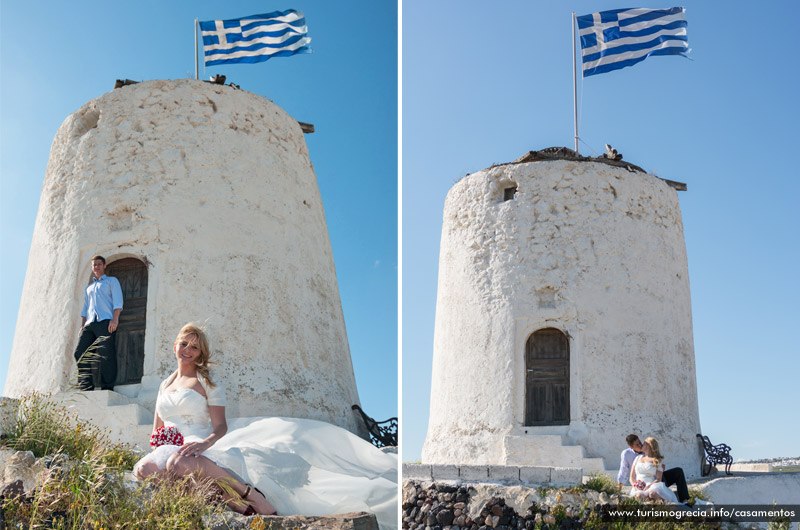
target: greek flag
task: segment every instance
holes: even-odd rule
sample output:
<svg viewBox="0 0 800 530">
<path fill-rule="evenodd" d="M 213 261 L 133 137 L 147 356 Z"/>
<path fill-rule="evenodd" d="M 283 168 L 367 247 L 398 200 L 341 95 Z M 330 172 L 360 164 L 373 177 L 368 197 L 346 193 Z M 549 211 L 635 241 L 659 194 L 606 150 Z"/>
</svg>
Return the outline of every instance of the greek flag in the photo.
<svg viewBox="0 0 800 530">
<path fill-rule="evenodd" d="M 309 45 L 311 40 L 307 35 L 307 28 L 303 13 L 295 10 L 287 10 L 229 20 L 219 20 L 200 22 L 206 66 L 236 63 L 252 63 L 265 61 L 272 57 L 281 56 L 289 56 L 300 53 L 311 53 Z"/>
<path fill-rule="evenodd" d="M 689 52 L 684 7 L 676 7 L 668 9 L 657 10 L 649 9 L 622 9 L 600 12 L 577 17 L 582 53 L 583 77 L 603 73 L 633 65 L 652 55 L 684 55 Z"/>
</svg>

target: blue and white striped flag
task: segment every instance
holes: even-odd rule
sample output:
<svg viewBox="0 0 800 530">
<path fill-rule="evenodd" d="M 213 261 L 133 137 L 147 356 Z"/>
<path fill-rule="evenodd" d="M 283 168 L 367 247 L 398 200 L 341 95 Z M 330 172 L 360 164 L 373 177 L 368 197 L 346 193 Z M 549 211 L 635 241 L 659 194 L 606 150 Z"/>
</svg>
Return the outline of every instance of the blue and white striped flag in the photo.
<svg viewBox="0 0 800 530">
<path fill-rule="evenodd" d="M 300 53 L 311 53 L 309 45 L 311 40 L 307 35 L 307 29 L 304 14 L 296 9 L 228 20 L 219 20 L 200 22 L 206 66 L 236 63 L 252 63 L 265 61 L 272 57 L 281 56 L 289 56 Z"/>
<path fill-rule="evenodd" d="M 622 9 L 600 12 L 577 17 L 582 51 L 583 77 L 603 73 L 633 65 L 652 55 L 684 55 L 689 52 L 684 7 L 676 7 L 668 9 L 657 10 L 649 9 Z"/>
</svg>

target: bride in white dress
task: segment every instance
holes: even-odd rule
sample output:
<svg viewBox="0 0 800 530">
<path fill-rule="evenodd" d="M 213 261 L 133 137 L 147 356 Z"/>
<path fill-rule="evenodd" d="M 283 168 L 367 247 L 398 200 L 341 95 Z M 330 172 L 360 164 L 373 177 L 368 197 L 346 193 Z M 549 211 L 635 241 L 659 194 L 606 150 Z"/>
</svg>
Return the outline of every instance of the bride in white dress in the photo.
<svg viewBox="0 0 800 530">
<path fill-rule="evenodd" d="M 632 495 L 641 500 L 649 499 L 654 500 L 663 500 L 669 503 L 678 504 L 678 500 L 674 492 L 662 481 L 663 465 L 664 458 L 660 452 L 657 440 L 652 437 L 647 437 L 643 445 L 643 454 L 636 457 L 631 467 L 630 482 L 633 486 L 631 490 Z"/>
<path fill-rule="evenodd" d="M 363 511 L 375 513 L 382 529 L 391 530 L 397 527 L 397 455 L 383 453 L 371 444 L 346 430 L 324 422 L 293 418 L 238 418 L 226 422 L 224 389 L 214 384 L 208 370 L 210 352 L 204 331 L 188 323 L 179 333 L 174 346 L 178 369 L 161 384 L 157 400 L 153 431 L 163 426 L 176 428 L 184 437 L 184 445 L 162 445 L 141 459 L 134 467 L 134 474 L 141 479 L 150 475 L 168 472 L 181 476 L 196 474 L 228 483 L 234 493 L 222 491 L 223 498 L 231 509 L 244 514 L 321 515 Z"/>
</svg>

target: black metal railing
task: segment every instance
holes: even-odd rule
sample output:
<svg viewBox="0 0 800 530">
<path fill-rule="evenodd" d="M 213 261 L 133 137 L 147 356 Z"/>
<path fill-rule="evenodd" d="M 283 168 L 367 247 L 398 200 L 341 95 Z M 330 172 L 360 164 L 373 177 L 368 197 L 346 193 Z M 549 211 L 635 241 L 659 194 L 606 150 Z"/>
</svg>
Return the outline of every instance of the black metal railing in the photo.
<svg viewBox="0 0 800 530">
<path fill-rule="evenodd" d="M 709 476 L 712 467 L 724 463 L 726 475 L 731 475 L 730 468 L 733 461 L 731 454 L 730 456 L 731 447 L 723 443 L 717 445 L 713 445 L 708 437 L 698 433 L 696 436 L 702 444 L 704 449 L 703 462 L 701 462 L 701 476 Z"/>
<path fill-rule="evenodd" d="M 371 438 L 371 443 L 377 447 L 388 447 L 397 446 L 398 434 L 398 421 L 397 417 L 390 418 L 384 421 L 376 421 L 365 413 L 359 405 L 353 405 L 351 408 L 359 413 L 366 426 Z"/>
</svg>

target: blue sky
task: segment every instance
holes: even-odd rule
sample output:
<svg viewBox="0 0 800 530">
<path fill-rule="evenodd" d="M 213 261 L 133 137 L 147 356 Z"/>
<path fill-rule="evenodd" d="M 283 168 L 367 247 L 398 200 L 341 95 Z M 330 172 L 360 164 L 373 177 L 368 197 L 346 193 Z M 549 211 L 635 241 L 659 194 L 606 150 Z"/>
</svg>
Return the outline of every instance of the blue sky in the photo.
<svg viewBox="0 0 800 530">
<path fill-rule="evenodd" d="M 220 72 L 245 89 L 270 99 L 298 120 L 315 124 L 316 132 L 306 137 L 324 203 L 356 378 L 362 404 L 368 413 L 380 420 L 397 415 L 397 6 L 389 2 L 350 1 L 342 3 L 297 0 L 291 3 L 264 1 L 213 2 L 209 1 L 177 2 L 143 1 L 132 3 L 85 1 L 75 3 L 1 2 L 0 13 L 0 249 L 0 386 L 4 384 L 40 193 L 53 137 L 64 119 L 88 101 L 112 89 L 117 78 L 140 80 L 194 77 L 193 21 L 232 18 L 293 8 L 302 10 L 306 16 L 313 53 L 248 65 L 215 66 L 201 71 L 201 79 Z M 369 13 L 369 24 L 352 13 Z"/>
<path fill-rule="evenodd" d="M 794 38 L 800 3 L 778 0 L 757 5 L 743 1 L 623 4 L 607 1 L 551 1 L 404 0 L 402 67 L 402 259 L 403 461 L 419 460 L 427 426 L 439 249 L 444 199 L 453 183 L 468 173 L 517 158 L 529 150 L 573 144 L 571 15 L 628 7 L 686 7 L 692 61 L 679 57 L 653 57 L 631 68 L 579 80 L 581 153 L 597 156 L 609 142 L 631 162 L 666 179 L 688 183 L 688 191 L 679 193 L 689 264 L 701 427 L 714 442 L 728 442 L 735 459 L 800 456 L 800 349 L 793 333 L 800 321 L 798 269 L 800 217 L 796 203 L 800 190 L 800 176 L 795 159 L 799 113 Z"/>
<path fill-rule="evenodd" d="M 192 77 L 194 70 L 192 21 L 234 17 L 293 7 L 305 11 L 315 53 L 258 64 L 208 68 L 204 76 L 222 72 L 245 89 L 272 99 L 297 119 L 315 124 L 318 132 L 306 136 L 325 206 L 359 392 L 366 409 L 380 420 L 396 413 L 397 272 L 396 17 L 393 2 L 318 2 L 139 2 L 132 4 L 84 1 L 78 4 L 2 2 L 0 11 L 0 377 L 4 381 L 38 202 L 52 139 L 63 119 L 90 99 L 112 89 L 115 78 L 148 79 Z M 688 183 L 689 191 L 680 193 L 690 270 L 701 425 L 710 438 L 731 443 L 735 459 L 800 455 L 798 418 L 800 350 L 791 334 L 798 321 L 798 214 L 794 203 L 800 191 L 793 154 L 799 115 L 792 41 L 800 8 L 794 1 L 775 1 L 757 6 L 739 1 L 719 5 L 686 1 L 692 62 L 679 57 L 654 57 L 634 67 L 580 81 L 582 153 L 596 155 L 610 142 L 629 160 L 662 177 Z M 628 6 L 610 2 L 403 0 L 403 287 L 403 460 L 418 459 L 427 426 L 440 231 L 444 197 L 453 183 L 469 172 L 514 159 L 530 149 L 572 145 L 571 15 Z M 662 8 L 670 5 L 646 1 L 637 6 Z"/>
</svg>

